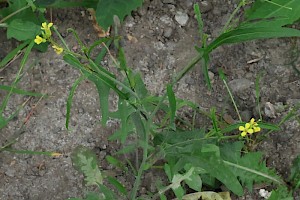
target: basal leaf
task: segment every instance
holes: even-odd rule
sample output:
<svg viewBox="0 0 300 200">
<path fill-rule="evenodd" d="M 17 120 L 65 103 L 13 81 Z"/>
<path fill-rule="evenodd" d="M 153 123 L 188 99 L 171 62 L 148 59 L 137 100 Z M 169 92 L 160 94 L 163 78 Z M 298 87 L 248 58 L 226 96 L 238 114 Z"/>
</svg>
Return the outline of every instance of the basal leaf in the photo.
<svg viewBox="0 0 300 200">
<path fill-rule="evenodd" d="M 196 159 L 195 156 L 187 156 L 181 159 L 179 162 L 190 163 L 196 167 L 200 167 L 204 169 L 209 175 L 217 179 L 221 182 L 229 189 L 234 193 L 239 196 L 243 195 L 243 189 L 238 180 L 236 174 L 235 175 L 227 165 L 218 157 L 213 153 L 202 153 L 197 155 Z"/>
<path fill-rule="evenodd" d="M 114 23 L 113 21 L 113 17 L 114 15 L 118 16 L 121 21 L 123 21 L 123 20 L 126 15 L 130 15 L 132 11 L 136 9 L 140 6 L 141 6 L 143 1 L 141 0 L 126 0 L 128 1 L 120 0 L 99 0 L 97 7 L 96 14 L 96 18 L 98 23 L 102 28 L 106 30 Z"/>
<path fill-rule="evenodd" d="M 28 21 L 24 21 L 20 19 L 14 19 L 9 25 L 7 31 L 7 37 L 8 39 L 13 38 L 18 39 L 16 40 L 22 41 L 35 38 L 35 36 L 39 34 L 40 30 L 40 26 L 39 26 L 32 22 Z"/>
<path fill-rule="evenodd" d="M 103 179 L 102 174 L 99 168 L 98 168 L 96 155 L 90 150 L 85 147 L 79 146 L 75 148 L 76 149 L 72 152 L 71 157 L 72 161 L 75 168 L 76 169 L 84 174 L 86 183 L 88 186 L 91 185 L 98 185 L 98 186 L 103 184 Z"/>
</svg>

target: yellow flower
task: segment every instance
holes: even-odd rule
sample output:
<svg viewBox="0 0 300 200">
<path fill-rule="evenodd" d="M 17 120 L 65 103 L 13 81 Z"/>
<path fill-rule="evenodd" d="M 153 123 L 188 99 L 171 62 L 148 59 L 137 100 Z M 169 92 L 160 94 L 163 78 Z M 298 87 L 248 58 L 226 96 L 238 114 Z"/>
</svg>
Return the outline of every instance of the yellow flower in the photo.
<svg viewBox="0 0 300 200">
<path fill-rule="evenodd" d="M 38 35 L 37 35 L 35 39 L 34 40 L 35 43 L 39 45 L 41 43 L 47 42 L 45 41 L 47 40 L 43 38 Z"/>
<path fill-rule="evenodd" d="M 243 137 L 247 135 L 247 133 L 252 134 L 254 131 L 251 126 L 250 123 L 246 123 L 245 126 L 241 126 L 240 125 L 239 130 L 242 131 L 241 136 L 243 136 Z"/>
<path fill-rule="evenodd" d="M 53 45 L 52 47 L 57 54 L 61 54 L 63 52 L 63 48 L 59 47 L 60 46 Z"/>
<path fill-rule="evenodd" d="M 50 29 L 53 25 L 53 23 L 51 23 L 47 24 L 45 21 L 43 24 L 42 22 L 42 26 L 41 29 L 45 31 L 42 33 L 42 34 L 45 39 L 46 39 L 50 38 L 52 34 Z"/>
<path fill-rule="evenodd" d="M 242 131 L 241 136 L 244 137 L 248 134 L 250 134 L 250 135 L 256 132 L 259 132 L 261 129 L 258 124 L 257 121 L 256 123 L 254 118 L 252 118 L 249 123 L 246 123 L 245 126 L 241 126 L 240 125 L 239 130 Z"/>
</svg>

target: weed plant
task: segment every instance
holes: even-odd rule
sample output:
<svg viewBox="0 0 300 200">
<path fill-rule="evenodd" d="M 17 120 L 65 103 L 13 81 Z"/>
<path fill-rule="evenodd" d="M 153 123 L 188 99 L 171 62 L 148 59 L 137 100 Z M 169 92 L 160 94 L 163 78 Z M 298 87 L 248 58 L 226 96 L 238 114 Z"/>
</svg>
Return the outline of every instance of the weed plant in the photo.
<svg viewBox="0 0 300 200">
<path fill-rule="evenodd" d="M 194 127 L 183 129 L 176 124 L 180 119 L 176 112 L 184 107 L 190 107 L 196 112 L 200 112 L 197 103 L 177 98 L 172 88 L 197 64 L 201 62 L 208 89 L 212 89 L 208 74 L 209 56 L 212 51 L 222 45 L 258 39 L 284 37 L 300 37 L 300 30 L 284 27 L 300 18 L 300 1 L 285 1 L 281 0 L 273 1 L 263 0 L 254 2 L 245 14 L 245 19 L 239 25 L 235 25 L 236 13 L 249 2 L 244 0 L 240 2 L 226 24 L 220 36 L 208 44 L 206 35 L 203 31 L 203 23 L 199 7 L 196 3 L 194 9 L 199 28 L 201 46 L 195 48 L 199 54 L 187 64 L 183 70 L 174 75 L 171 82 L 166 85 L 166 93 L 161 96 L 153 96 L 146 88 L 140 73 L 132 70 L 127 64 L 124 50 L 119 44 L 121 37 L 116 35 L 95 41 L 91 46 L 86 46 L 77 35 L 75 30 L 69 28 L 81 49 L 80 53 L 74 53 L 52 23 L 47 23 L 43 16 L 25 22 L 20 19 L 22 15 L 31 16 L 31 12 L 43 13 L 46 7 L 67 6 L 74 6 L 72 2 L 50 0 L 52 1 L 8 1 L 9 7 L 0 13 L 4 17 L 0 22 L 3 27 L 7 27 L 8 38 L 12 37 L 24 42 L 1 61 L 0 67 L 5 66 L 20 50 L 25 49 L 25 53 L 20 68 L 21 72 L 30 52 L 33 47 L 43 49 L 50 44 L 56 53 L 62 55 L 64 61 L 80 71 L 82 75 L 73 83 L 67 102 L 66 128 L 68 129 L 71 111 L 73 96 L 79 84 L 84 80 L 88 80 L 94 83 L 99 93 L 101 116 L 101 122 L 104 127 L 109 119 L 117 119 L 121 121 L 120 128 L 108 139 L 120 141 L 124 146 L 114 155 L 107 156 L 107 161 L 116 167 L 124 169 L 125 164 L 118 160 L 117 156 L 142 150 L 142 158 L 136 158 L 138 166 L 128 161 L 135 178 L 132 189 L 128 190 L 114 177 L 107 174 L 99 168 L 95 154 L 90 150 L 84 147 L 76 147 L 71 157 L 75 168 L 84 174 L 87 186 L 97 185 L 99 193 L 88 192 L 85 199 L 131 199 L 167 199 L 166 192 L 171 190 L 178 199 L 230 199 L 230 192 L 239 196 L 244 195 L 244 187 L 251 191 L 254 183 L 264 183 L 273 184 L 274 189 L 268 199 L 292 199 L 292 193 L 300 186 L 299 155 L 294 161 L 289 180 L 285 181 L 273 170 L 268 168 L 263 160 L 263 152 L 250 152 L 248 147 L 256 142 L 258 134 L 268 134 L 272 131 L 280 130 L 278 126 L 265 123 L 260 114 L 259 121 L 253 118 L 248 122 L 243 122 L 240 117 L 237 123 L 220 126 L 220 120 L 213 107 L 210 112 L 204 114 L 213 122 L 210 130 Z M 112 24 L 116 30 L 118 18 L 122 20 L 132 10 L 139 6 L 142 1 L 134 1 L 122 8 L 123 4 L 119 1 L 97 1 L 89 0 L 74 4 L 97 9 L 104 5 L 108 8 L 115 8 L 117 16 L 106 16 L 110 22 L 98 20 L 99 24 L 106 30 Z M 169 181 L 168 185 L 157 185 L 157 193 L 149 193 L 141 197 L 139 191 L 144 172 L 155 167 L 164 171 Z M 6 88 L 9 92 L 2 104 L 0 119 L 1 128 L 7 124 L 8 119 L 3 118 L 3 112 L 12 93 L 28 94 L 24 91 L 16 88 L 16 84 L 20 79 L 20 72 L 11 86 L 1 86 L 0 90 Z M 121 76 L 112 73 L 99 63 L 107 53 L 111 57 Z M 115 92 L 118 96 L 118 110 L 114 112 L 109 112 L 108 98 L 111 91 Z M 240 116 L 238 108 L 227 84 L 225 74 L 220 70 L 220 76 L 230 96 L 238 116 Z M 114 44 L 118 52 L 115 58 L 109 52 L 108 44 Z M 99 44 L 103 47 L 96 59 L 91 56 Z M 222 185 L 226 186 L 228 192 L 213 192 Z M 20 30 L 32 26 L 28 33 L 20 35 Z M 287 120 L 296 115 L 294 111 L 290 111 L 289 117 L 283 118 L 282 122 Z M 259 105 L 259 85 L 257 80 L 256 95 Z M 52 36 L 54 32 L 58 35 L 60 42 L 55 41 Z M 104 183 L 104 178 L 115 190 L 111 190 Z M 0 149 L 12 151 L 10 144 Z M 135 141 L 128 144 L 129 136 L 134 136 Z M 27 151 L 16 152 L 17 153 L 35 153 Z M 57 156 L 50 152 L 46 155 Z M 161 120 L 156 119 L 159 113 Z M 101 15 L 97 11 L 99 20 Z M 163 163 L 159 167 L 156 163 Z M 103 15 L 108 13 L 107 9 Z M 285 182 L 289 181 L 290 186 Z M 80 198 L 70 198 L 74 200 Z"/>
</svg>

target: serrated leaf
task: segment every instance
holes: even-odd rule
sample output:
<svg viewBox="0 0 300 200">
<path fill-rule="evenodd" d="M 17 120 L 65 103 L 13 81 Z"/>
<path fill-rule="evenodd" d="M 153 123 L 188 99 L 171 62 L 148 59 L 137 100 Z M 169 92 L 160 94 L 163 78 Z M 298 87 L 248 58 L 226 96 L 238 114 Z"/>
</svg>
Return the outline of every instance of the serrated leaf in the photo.
<svg viewBox="0 0 300 200">
<path fill-rule="evenodd" d="M 98 168 L 96 156 L 92 151 L 85 147 L 79 146 L 78 147 L 77 146 L 73 152 L 72 151 L 71 157 L 73 164 L 74 168 L 83 173 L 85 177 L 85 179 L 87 186 L 92 185 L 98 185 L 98 186 L 103 184 L 103 179 L 102 174 L 99 168 Z"/>
<path fill-rule="evenodd" d="M 9 25 L 7 31 L 7 37 L 8 39 L 13 38 L 18 39 L 16 40 L 22 41 L 35 38 L 35 36 L 39 34 L 40 30 L 40 26 L 39 26 L 32 22 L 28 21 L 24 21 L 20 19 L 14 19 Z"/>
<path fill-rule="evenodd" d="M 109 27 L 114 24 L 113 19 L 114 15 L 118 16 L 121 21 L 123 21 L 124 17 L 131 14 L 131 12 L 141 6 L 143 1 L 141 0 L 126 0 L 128 1 L 120 0 L 99 0 L 96 11 L 96 18 L 98 23 L 104 30 L 108 30 Z"/>
</svg>

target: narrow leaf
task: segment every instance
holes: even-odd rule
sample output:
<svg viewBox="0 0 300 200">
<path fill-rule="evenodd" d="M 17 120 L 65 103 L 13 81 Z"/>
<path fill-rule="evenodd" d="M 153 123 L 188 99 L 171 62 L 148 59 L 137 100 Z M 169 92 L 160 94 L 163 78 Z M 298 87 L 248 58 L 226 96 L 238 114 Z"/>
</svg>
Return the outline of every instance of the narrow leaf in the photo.
<svg viewBox="0 0 300 200">
<path fill-rule="evenodd" d="M 170 110 L 170 124 L 173 130 L 177 129 L 176 128 L 175 126 L 175 122 L 176 106 L 176 100 L 175 95 L 173 91 L 172 87 L 169 83 L 167 87 L 168 102 L 169 100 Z"/>
<path fill-rule="evenodd" d="M 230 31 L 222 34 L 210 44 L 209 44 L 205 50 L 207 54 L 211 52 L 211 51 L 224 44 L 229 44 L 236 43 L 253 40 L 258 39 L 274 38 L 287 37 L 299 37 L 300 35 L 300 31 L 295 29 L 290 28 L 278 27 L 253 27 L 251 28 L 241 28 Z"/>
<path fill-rule="evenodd" d="M 4 57 L 0 63 L 0 69 L 2 68 L 17 55 L 19 51 L 20 51 L 30 43 L 30 40 L 28 40 L 26 41 L 21 44 L 16 48 L 14 49 Z"/>
<path fill-rule="evenodd" d="M 102 117 L 101 122 L 103 126 L 107 126 L 106 125 L 108 119 L 109 111 L 109 94 L 110 88 L 102 81 L 99 80 L 94 82 L 96 86 L 98 93 L 100 101 L 100 108 Z"/>
</svg>

